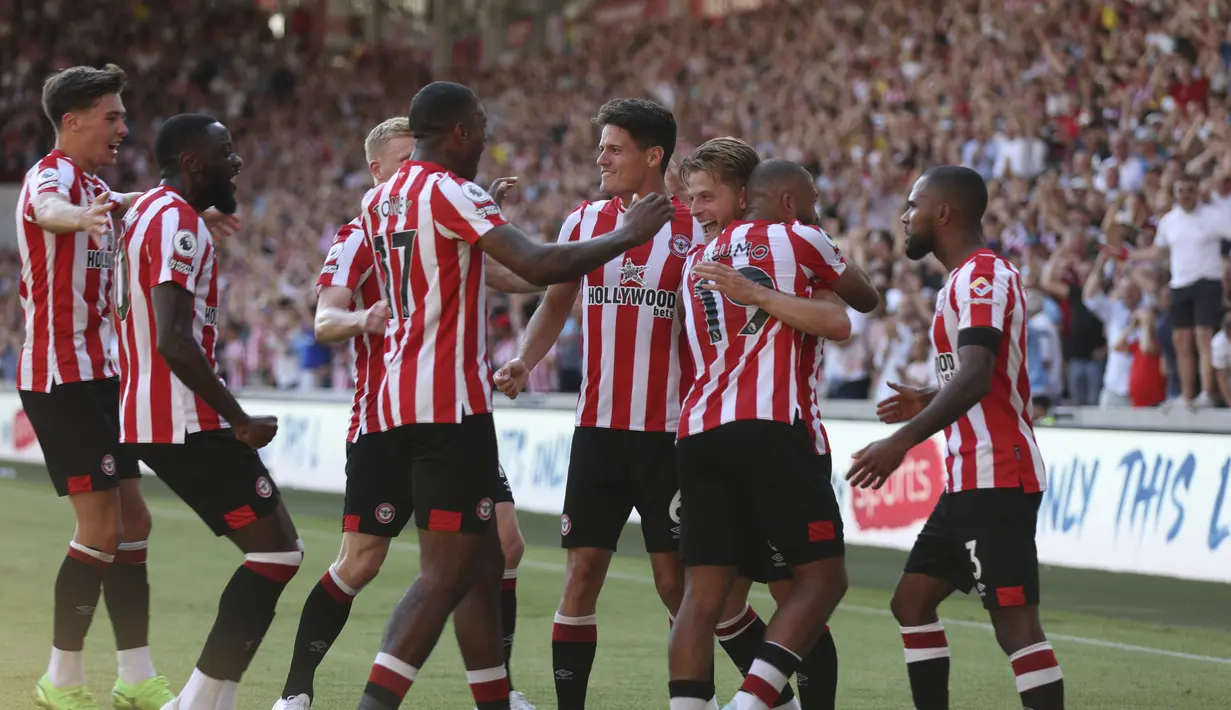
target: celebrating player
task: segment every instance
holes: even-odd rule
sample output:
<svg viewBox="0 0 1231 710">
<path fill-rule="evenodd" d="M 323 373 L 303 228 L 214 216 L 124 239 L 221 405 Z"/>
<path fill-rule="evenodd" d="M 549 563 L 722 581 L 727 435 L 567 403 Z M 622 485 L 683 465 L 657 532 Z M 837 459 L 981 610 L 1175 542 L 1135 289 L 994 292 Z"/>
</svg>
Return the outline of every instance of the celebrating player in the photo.
<svg viewBox="0 0 1231 710">
<path fill-rule="evenodd" d="M 671 710 L 699 710 L 713 706 L 714 686 L 709 674 L 714 632 L 741 562 L 750 554 L 762 553 L 767 538 L 790 566 L 794 584 L 765 631 L 765 639 L 731 708 L 767 708 L 777 704 L 787 681 L 806 652 L 814 646 L 846 588 L 841 518 L 823 456 L 819 462 L 806 424 L 800 419 L 803 378 L 799 372 L 799 332 L 762 308 L 723 294 L 711 280 L 731 269 L 762 285 L 792 296 L 809 295 L 815 286 L 837 282 L 846 265 L 826 234 L 801 222 L 814 220 L 815 189 L 809 174 L 795 163 L 775 159 L 756 166 L 747 183 L 747 221 L 734 221 L 704 247 L 691 252 L 686 265 L 685 330 L 697 372 L 682 405 L 677 451 L 683 507 L 682 555 L 686 569 L 686 590 L 670 644 Z"/>
<path fill-rule="evenodd" d="M 562 546 L 568 550 L 563 593 L 557 610 L 552 639 L 554 676 L 559 706 L 563 710 L 584 709 L 597 643 L 596 606 L 618 538 L 633 509 L 637 508 L 658 594 L 671 615 L 678 611 L 682 590 L 682 570 L 678 554 L 680 502 L 673 446 L 682 390 L 677 294 L 687 251 L 703 241 L 702 231 L 683 202 L 673 197 L 674 219 L 649 242 L 570 283 L 552 286 L 529 322 L 520 354 L 497 373 L 495 381 L 509 397 L 517 397 L 530 374 L 558 337 L 580 292 L 584 293 L 582 343 L 585 366 L 578 404 L 561 526 Z M 676 124 L 671 112 L 646 100 L 620 99 L 604 104 L 593 121 L 602 127 L 598 160 L 602 192 L 614 198 L 580 205 L 564 222 L 558 240 L 562 243 L 584 243 L 620 227 L 626 219 L 625 207 L 635 195 L 666 194 L 665 176 L 676 141 Z"/>
<path fill-rule="evenodd" d="M 507 223 L 491 195 L 473 183 L 486 142 L 486 114 L 472 90 L 456 83 L 436 82 L 424 87 L 412 100 L 408 122 L 415 141 L 414 154 L 390 180 L 366 194 L 363 204 L 364 228 L 390 312 L 385 373 L 378 396 L 375 431 L 385 431 L 396 462 L 413 480 L 416 525 L 420 528 L 421 573 L 393 612 L 358 708 L 365 710 L 397 708 L 439 637 L 445 621 L 456 607 L 455 624 L 469 682 L 479 710 L 509 709 L 509 691 L 501 646 L 500 593 L 504 567 L 498 537 L 491 523 L 500 482 L 485 328 L 484 252 L 533 284 L 544 284 L 574 279 L 653 237 L 674 213 L 662 195 L 647 195 L 629 210 L 624 228 L 602 238 L 568 245 L 542 245 Z"/>
<path fill-rule="evenodd" d="M 1039 582 L 1035 535 L 1037 514 L 1046 485 L 1046 472 L 1032 430 L 1030 389 L 1026 369 L 1026 300 L 1019 273 L 1008 261 L 986 248 L 980 227 L 989 196 L 980 175 L 965 167 L 943 166 L 928 170 L 913 186 L 902 221 L 907 235 L 906 254 L 915 261 L 933 253 L 952 274 L 939 294 L 931 335 L 936 354 L 937 389 L 921 389 L 895 384 L 896 395 L 878 404 L 878 416 L 887 423 L 907 422 L 888 438 L 871 444 L 855 454 L 847 477 L 855 486 L 880 488 L 911 448 L 944 429 L 948 454 L 946 487 L 913 546 L 890 606 L 901 627 L 910 684 L 917 709 L 947 709 L 950 651 L 936 609 L 955 589 L 967 594 L 974 586 L 991 618 L 996 637 L 1010 661 L 1024 708 L 1056 710 L 1064 707 L 1062 673 L 1051 645 L 1047 642 L 1038 616 Z"/>
<path fill-rule="evenodd" d="M 384 372 L 384 338 L 388 309 L 381 296 L 370 248 L 366 248 L 362 223 L 358 218 L 339 229 L 319 277 L 315 333 L 320 342 L 339 342 L 352 338 L 355 352 L 355 392 L 347 437 L 347 487 L 344 502 L 342 546 L 337 559 L 312 590 L 303 607 L 291 664 L 283 692 L 273 710 L 307 710 L 311 707 L 315 671 L 347 622 L 354 597 L 375 578 L 384 562 L 392 538 L 400 534 L 413 510 L 412 481 L 392 463 L 381 434 L 364 432 L 375 429 L 376 399 Z M 505 556 L 505 582 L 501 593 L 506 669 L 510 658 L 516 617 L 516 571 L 525 547 L 512 506 L 511 490 L 506 482 L 495 496 L 499 532 Z M 411 154 L 414 146 L 407 117 L 395 117 L 382 122 L 370 132 L 363 147 L 375 185 L 383 184 Z M 540 290 L 496 264 L 488 264 L 486 272 L 488 285 L 507 292 Z M 510 691 L 511 710 L 533 710 L 521 693 Z M 505 177 L 492 190 L 498 204 L 513 182 Z"/>
<path fill-rule="evenodd" d="M 825 459 L 818 470 L 831 470 L 827 438 L 819 413 L 819 376 L 825 339 L 846 340 L 851 329 L 844 305 L 832 289 L 817 287 L 811 296 L 828 302 L 811 321 L 792 311 L 808 304 L 816 311 L 819 304 L 768 289 L 729 268 L 715 264 L 702 267 L 716 270 L 711 279 L 719 291 L 736 301 L 758 306 L 802 333 L 800 368 L 803 417 L 813 435 L 818 455 Z M 761 158 L 751 146 L 739 139 L 727 137 L 709 140 L 697 147 L 681 165 L 681 178 L 688 191 L 694 217 L 705 227 L 707 239 L 712 239 L 743 213 L 746 203 L 745 184 Z M 790 597 L 791 574 L 782 556 L 767 543 L 742 563 L 717 629 L 718 641 L 746 675 L 763 641 L 766 626 L 746 601 L 752 581 L 767 583 L 776 602 Z M 804 710 L 830 710 L 836 705 L 837 651 L 827 627 L 817 644 L 802 658 L 796 674 L 799 691 L 798 707 L 788 683 L 772 708 L 800 707 Z M 877 294 L 858 269 L 847 267 L 832 287 L 868 311 L 876 306 Z M 810 213 L 804 223 L 816 224 L 816 215 Z M 808 199 L 806 190 L 799 199 Z"/>
<path fill-rule="evenodd" d="M 50 75 L 43 85 L 42 108 L 56 130 L 56 148 L 27 172 L 18 200 L 18 241 L 21 263 L 21 303 L 25 317 L 25 340 L 18 360 L 17 383 L 22 406 L 35 431 L 57 494 L 70 497 L 77 527 L 55 582 L 53 647 L 49 667 L 36 686 L 36 703 L 50 710 L 87 710 L 98 706 L 85 684 L 83 644 L 100 596 L 105 598 L 117 642 L 118 676 L 112 692 L 116 709 L 156 710 L 173 697 L 166 679 L 156 675 L 148 647 L 149 593 L 146 559 L 151 517 L 138 488 L 138 463 L 119 446 L 119 388 L 117 367 L 109 352 L 115 338 L 110 318 L 114 231 L 111 211 L 118 201 L 94 171 L 115 163 L 119 145 L 127 134 L 122 94 L 127 80 L 123 71 L 112 64 L 99 69 L 79 65 Z"/>
<path fill-rule="evenodd" d="M 222 593 L 216 620 L 193 672 L 179 696 L 165 705 L 165 710 L 234 710 L 238 685 L 272 620 L 280 593 L 298 570 L 303 554 L 293 524 L 256 450 L 268 444 L 278 430 L 275 418 L 248 416 L 215 373 L 216 318 L 219 295 L 215 245 L 200 213 L 216 205 L 222 213 L 233 213 L 236 207 L 234 179 L 242 165 L 226 128 L 208 115 L 184 114 L 171 117 L 158 130 L 154 153 L 163 178 L 160 186 L 139 196 L 124 218 L 121 248 L 117 251 L 115 312 L 120 331 L 121 390 L 120 439 L 202 518 L 216 535 L 226 536 L 245 553 L 245 559 Z"/>
</svg>

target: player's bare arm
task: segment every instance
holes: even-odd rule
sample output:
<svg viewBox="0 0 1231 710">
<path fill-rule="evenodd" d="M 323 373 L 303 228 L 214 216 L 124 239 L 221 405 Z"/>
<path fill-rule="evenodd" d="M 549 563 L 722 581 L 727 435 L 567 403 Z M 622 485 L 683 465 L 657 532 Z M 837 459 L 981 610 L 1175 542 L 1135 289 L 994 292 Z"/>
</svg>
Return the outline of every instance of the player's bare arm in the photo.
<svg viewBox="0 0 1231 710">
<path fill-rule="evenodd" d="M 575 279 L 611 260 L 624 252 L 649 240 L 674 216 L 674 207 L 667 196 L 655 193 L 636 201 L 626 212 L 623 226 L 597 239 L 563 244 L 545 244 L 535 241 L 510 223 L 489 230 L 477 243 L 485 252 L 517 274 L 533 284 L 546 285 Z"/>
<path fill-rule="evenodd" d="M 522 293 L 535 293 L 543 291 L 545 287 L 531 283 L 514 273 L 507 267 L 492 259 L 485 262 L 485 284 L 490 288 L 509 294 Z"/>
<path fill-rule="evenodd" d="M 871 444 L 853 455 L 851 467 L 846 477 L 852 486 L 880 488 L 891 474 L 896 470 L 909 450 L 937 432 L 954 423 L 989 393 L 1002 333 L 991 327 L 974 327 L 960 331 L 958 353 L 959 365 L 957 373 L 915 417 L 889 437 Z"/>
<path fill-rule="evenodd" d="M 232 425 L 238 437 L 257 448 L 266 444 L 276 431 L 276 420 L 272 427 L 268 427 L 268 417 L 250 418 L 215 374 L 194 334 L 194 295 L 177 284 L 163 282 L 151 290 L 156 327 L 157 349 L 174 375 Z M 255 424 L 260 425 L 255 440 L 245 438 L 246 430 Z"/>
<path fill-rule="evenodd" d="M 56 234 L 69 234 L 79 232 L 87 232 L 92 239 L 96 239 L 104 233 L 108 223 L 108 216 L 114 206 L 111 194 L 107 192 L 101 193 L 90 206 L 79 206 L 74 204 L 61 194 L 56 192 L 45 192 L 36 196 L 33 201 L 35 222 L 46 231 Z"/>
<path fill-rule="evenodd" d="M 558 338 L 571 312 L 580 288 L 579 280 L 551 285 L 547 289 L 546 294 L 527 325 L 518 356 L 504 365 L 495 373 L 494 382 L 498 389 L 511 399 L 515 399 L 524 387 L 530 373 L 546 355 Z"/>
<path fill-rule="evenodd" d="M 323 342 L 341 342 L 363 334 L 383 334 L 387 322 L 388 310 L 386 302 L 382 300 L 361 311 L 351 311 L 349 307 L 353 296 L 352 290 L 339 286 L 325 286 L 320 291 L 314 322 L 314 335 L 317 340 Z"/>
<path fill-rule="evenodd" d="M 838 279 L 828 285 L 842 300 L 861 313 L 869 313 L 876 308 L 880 301 L 880 296 L 866 275 L 859 267 L 849 263 Z"/>
<path fill-rule="evenodd" d="M 703 262 L 694 267 L 694 274 L 706 280 L 701 285 L 702 289 L 721 292 L 734 302 L 761 309 L 795 330 L 829 340 L 842 341 L 850 337 L 851 324 L 844 304 L 833 302 L 824 297 L 824 292 L 818 290 L 815 298 L 805 298 L 783 293 L 754 282 L 729 265 L 716 262 Z"/>
</svg>

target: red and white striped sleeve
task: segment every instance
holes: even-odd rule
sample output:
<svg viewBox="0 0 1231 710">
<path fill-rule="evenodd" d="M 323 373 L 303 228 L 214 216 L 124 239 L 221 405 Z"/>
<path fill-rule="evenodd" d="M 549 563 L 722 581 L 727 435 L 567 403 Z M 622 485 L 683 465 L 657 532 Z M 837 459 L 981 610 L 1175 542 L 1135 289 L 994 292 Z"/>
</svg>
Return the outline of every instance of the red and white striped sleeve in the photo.
<svg viewBox="0 0 1231 710">
<path fill-rule="evenodd" d="M 581 225 L 582 219 L 585 209 L 589 206 L 590 202 L 584 202 L 571 213 L 570 213 L 563 223 L 559 232 L 557 243 L 564 243 L 573 242 L 579 240 L 581 236 Z"/>
<path fill-rule="evenodd" d="M 34 197 L 41 194 L 50 193 L 56 193 L 62 195 L 65 199 L 72 200 L 72 189 L 79 179 L 77 168 L 69 161 L 62 161 L 54 155 L 48 155 L 42 159 L 31 173 L 32 181 L 24 211 L 23 217 L 28 222 L 37 224 L 37 218 L 34 206 Z"/>
<path fill-rule="evenodd" d="M 198 280 L 201 276 L 210 241 L 209 233 L 203 226 L 199 217 L 190 207 L 178 206 L 169 206 L 145 225 L 150 237 L 142 242 L 159 251 L 148 254 L 146 259 L 151 287 L 164 283 L 174 283 L 191 292 L 195 291 Z"/>
<path fill-rule="evenodd" d="M 432 215 L 440 234 L 447 237 L 464 241 L 473 245 L 489 231 L 508 223 L 502 212 L 491 196 L 475 183 L 456 178 L 451 175 L 444 175 L 437 181 L 431 193 L 431 205 Z"/>
<path fill-rule="evenodd" d="M 325 287 L 341 287 L 355 293 L 371 273 L 373 266 L 371 250 L 366 248 L 364 230 L 357 218 L 339 229 L 324 262 L 316 286 L 317 294 Z"/>
<path fill-rule="evenodd" d="M 846 269 L 846 263 L 837 245 L 829 235 L 821 229 L 797 222 L 787 226 L 797 262 L 812 280 L 827 285 L 837 280 Z"/>
<path fill-rule="evenodd" d="M 1014 275 L 998 258 L 978 256 L 969 262 L 955 274 L 953 288 L 954 307 L 959 316 L 958 331 L 969 328 L 982 327 L 992 328 L 998 331 L 1004 330 L 1010 290 Z"/>
</svg>

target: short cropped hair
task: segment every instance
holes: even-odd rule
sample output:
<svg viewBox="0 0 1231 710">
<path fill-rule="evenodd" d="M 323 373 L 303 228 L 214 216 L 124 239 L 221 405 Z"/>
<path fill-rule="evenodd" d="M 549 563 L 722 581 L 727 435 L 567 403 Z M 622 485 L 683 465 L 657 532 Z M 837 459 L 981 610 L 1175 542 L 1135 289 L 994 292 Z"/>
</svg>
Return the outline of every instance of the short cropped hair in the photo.
<svg viewBox="0 0 1231 710">
<path fill-rule="evenodd" d="M 927 169 L 922 176 L 930 187 L 937 188 L 943 202 L 947 202 L 966 217 L 972 223 L 981 222 L 989 201 L 987 186 L 981 175 L 972 169 L 964 166 L 944 165 Z"/>
<path fill-rule="evenodd" d="M 111 94 L 121 94 L 125 88 L 127 80 L 125 72 L 115 64 L 107 64 L 100 69 L 88 66 L 74 66 L 51 74 L 44 81 L 42 91 L 42 107 L 49 120 L 58 130 L 66 113 L 91 109 L 102 97 Z"/>
<path fill-rule="evenodd" d="M 677 136 L 677 126 L 673 114 L 667 109 L 654 102 L 643 99 L 624 98 L 612 100 L 603 105 L 592 120 L 596 125 L 603 126 L 612 125 L 626 130 L 639 148 L 644 151 L 654 147 L 659 147 L 664 151 L 660 167 L 665 176 L 675 148 Z"/>
<path fill-rule="evenodd" d="M 686 186 L 692 173 L 703 171 L 709 171 L 717 181 L 738 189 L 745 186 L 753 171 L 762 160 L 752 145 L 733 137 L 719 137 L 704 142 L 693 151 L 691 155 L 682 161 L 680 169 L 681 180 Z"/>
<path fill-rule="evenodd" d="M 375 160 L 377 155 L 391 139 L 397 136 L 411 136 L 409 119 L 405 117 L 392 117 L 375 126 L 368 135 L 364 143 L 365 157 L 368 162 Z"/>
<path fill-rule="evenodd" d="M 180 154 L 191 148 L 195 141 L 206 135 L 207 128 L 218 121 L 214 117 L 203 114 L 179 114 L 169 118 L 159 127 L 154 144 L 155 157 L 161 173 L 164 177 L 178 174 Z"/>
<path fill-rule="evenodd" d="M 408 124 L 410 133 L 416 140 L 448 132 L 466 120 L 479 104 L 477 96 L 468 86 L 452 82 L 438 81 L 426 85 L 413 97 L 408 114 Z"/>
</svg>

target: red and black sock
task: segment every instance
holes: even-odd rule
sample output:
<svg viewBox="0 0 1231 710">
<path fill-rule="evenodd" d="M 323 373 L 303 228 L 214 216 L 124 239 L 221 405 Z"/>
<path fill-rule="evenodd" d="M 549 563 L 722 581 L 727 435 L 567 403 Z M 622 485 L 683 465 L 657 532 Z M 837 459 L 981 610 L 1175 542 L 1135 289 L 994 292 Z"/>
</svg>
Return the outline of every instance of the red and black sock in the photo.
<svg viewBox="0 0 1231 710">
<path fill-rule="evenodd" d="M 1049 642 L 1042 642 L 1017 651 L 1009 657 L 1016 679 L 1016 684 L 1024 708 L 1031 710 L 1063 710 L 1064 704 L 1063 676 L 1053 649 Z"/>
<path fill-rule="evenodd" d="M 277 602 L 286 585 L 298 571 L 303 552 L 250 553 L 245 556 L 245 563 L 237 569 L 220 597 L 218 613 L 196 667 L 205 676 L 221 680 L 239 682 L 250 663 L 274 618 Z"/>
<path fill-rule="evenodd" d="M 826 626 L 824 633 L 810 652 L 803 657 L 796 672 L 796 681 L 801 710 L 835 710 L 838 675 L 838 659 L 837 650 L 830 629 Z"/>
<path fill-rule="evenodd" d="M 509 694 L 510 690 L 506 669 L 502 666 L 494 668 L 478 670 L 466 670 L 466 677 L 476 704 L 476 710 L 509 710 Z"/>
<path fill-rule="evenodd" d="M 329 568 L 314 587 L 304 603 L 296 636 L 291 664 L 282 694 L 284 698 L 305 694 L 310 698 L 314 697 L 314 675 L 329 649 L 343 630 L 352 608 L 352 601 L 359 591 L 348 586 L 335 571 L 336 565 Z"/>
<path fill-rule="evenodd" d="M 764 641 L 767 626 L 752 607 L 746 604 L 744 611 L 738 616 L 718 624 L 715 632 L 721 646 L 739 670 L 742 675 L 746 677 L 760 650 Z M 788 683 L 782 690 L 779 697 L 770 707 L 777 707 L 789 702 L 794 698 L 794 693 Z"/>
<path fill-rule="evenodd" d="M 742 694 L 750 695 L 769 707 L 776 707 L 779 697 L 797 668 L 801 659 L 796 653 L 776 643 L 765 641 L 762 645 L 737 695 Z"/>
<path fill-rule="evenodd" d="M 593 664 L 597 645 L 596 617 L 592 615 L 584 617 L 565 617 L 557 612 L 553 627 L 552 646 L 554 677 L 559 710 L 585 710 L 588 682 Z"/>
<path fill-rule="evenodd" d="M 949 701 L 948 683 L 950 664 L 950 652 L 942 623 L 938 622 L 926 625 L 900 628 L 905 650 L 905 659 L 914 703 L 917 710 L 947 710 Z"/>
<path fill-rule="evenodd" d="M 101 593 L 106 574 L 115 557 L 72 540 L 56 578 L 54 594 L 53 646 L 61 651 L 80 652 L 83 648 L 85 637 L 91 624 Z"/>
<path fill-rule="evenodd" d="M 396 710 L 414 682 L 418 669 L 387 653 L 382 652 L 377 654 L 364 690 L 364 695 L 358 706 L 360 710 Z"/>
</svg>

